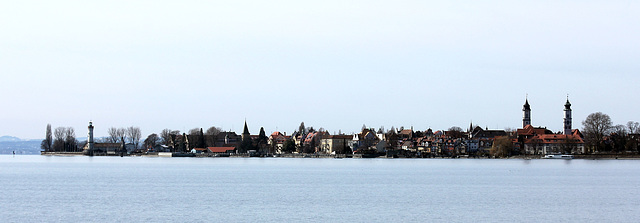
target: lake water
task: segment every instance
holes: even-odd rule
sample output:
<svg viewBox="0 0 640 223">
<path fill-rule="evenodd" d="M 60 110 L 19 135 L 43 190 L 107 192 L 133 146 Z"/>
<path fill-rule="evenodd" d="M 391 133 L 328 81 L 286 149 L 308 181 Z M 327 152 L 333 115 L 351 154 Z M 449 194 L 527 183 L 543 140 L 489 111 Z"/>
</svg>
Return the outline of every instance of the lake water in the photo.
<svg viewBox="0 0 640 223">
<path fill-rule="evenodd" d="M 476 222 L 640 222 L 640 160 L 501 160 L 445 159 L 307 159 L 269 158 L 179 158 L 10 156 L 2 155 L 0 159 L 0 222 Z"/>
</svg>

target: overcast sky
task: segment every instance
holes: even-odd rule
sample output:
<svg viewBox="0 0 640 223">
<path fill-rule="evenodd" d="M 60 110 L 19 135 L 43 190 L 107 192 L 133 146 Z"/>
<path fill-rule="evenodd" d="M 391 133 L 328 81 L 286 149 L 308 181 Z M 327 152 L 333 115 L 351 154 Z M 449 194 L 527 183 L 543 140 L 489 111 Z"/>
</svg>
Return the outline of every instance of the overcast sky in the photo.
<svg viewBox="0 0 640 223">
<path fill-rule="evenodd" d="M 532 108 L 532 125 L 562 131 L 563 106 L 568 95 L 573 107 L 573 128 L 582 128 L 581 122 L 588 114 L 599 111 L 610 115 L 616 125 L 640 120 L 639 90 L 640 76 L 640 6 L 638 1 L 332 1 L 75 1 L 4 1 L 0 7 L 0 86 L 1 101 L 0 134 L 28 138 L 44 138 L 46 124 L 75 127 L 78 137 L 84 137 L 89 120 L 93 120 L 97 136 L 105 136 L 108 127 L 140 126 L 144 137 L 165 128 L 186 131 L 192 128 L 216 126 L 240 132 L 245 118 L 253 135 L 263 126 L 268 133 L 278 130 L 290 134 L 304 121 L 306 126 L 323 127 L 331 132 L 358 132 L 363 124 L 372 127 L 413 127 L 417 130 L 446 129 L 452 126 L 468 127 L 470 122 L 493 129 L 522 127 L 522 106 L 527 94 Z"/>
</svg>

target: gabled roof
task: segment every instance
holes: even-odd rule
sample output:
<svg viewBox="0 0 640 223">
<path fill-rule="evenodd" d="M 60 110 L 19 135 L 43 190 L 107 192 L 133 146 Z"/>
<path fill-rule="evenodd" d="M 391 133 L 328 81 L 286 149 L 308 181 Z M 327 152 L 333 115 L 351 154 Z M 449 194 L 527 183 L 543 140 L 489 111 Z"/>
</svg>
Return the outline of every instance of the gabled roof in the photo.
<svg viewBox="0 0 640 223">
<path fill-rule="evenodd" d="M 404 135 L 411 135 L 413 132 L 413 130 L 409 129 L 405 129 L 399 132 L 401 133 L 399 134 Z"/>
<path fill-rule="evenodd" d="M 228 151 L 232 151 L 236 149 L 235 147 L 207 147 L 208 150 L 213 153 L 224 153 Z"/>
<path fill-rule="evenodd" d="M 526 125 L 524 128 L 516 130 L 516 134 L 520 136 L 521 135 L 530 135 L 528 136 L 536 135 L 549 134 L 552 132 L 542 127 L 534 127 L 531 125 Z"/>
</svg>

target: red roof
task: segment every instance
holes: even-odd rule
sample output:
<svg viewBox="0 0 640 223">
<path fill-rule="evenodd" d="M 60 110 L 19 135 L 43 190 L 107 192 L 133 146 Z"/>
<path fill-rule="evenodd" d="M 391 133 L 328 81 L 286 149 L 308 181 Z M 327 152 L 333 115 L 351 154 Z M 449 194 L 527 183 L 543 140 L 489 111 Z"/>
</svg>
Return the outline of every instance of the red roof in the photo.
<svg viewBox="0 0 640 223">
<path fill-rule="evenodd" d="M 521 129 L 517 129 L 516 134 L 519 135 L 540 135 L 545 134 L 546 130 L 545 128 L 538 128 L 534 127 L 531 125 L 526 125 L 525 127 Z"/>
<path fill-rule="evenodd" d="M 208 150 L 213 153 L 224 153 L 228 151 L 232 151 L 235 150 L 235 147 L 207 147 Z"/>
<path fill-rule="evenodd" d="M 574 135 L 552 134 L 540 134 L 542 135 L 537 135 L 529 139 L 525 142 L 526 144 L 541 143 L 558 144 L 563 143 L 561 144 L 568 143 L 584 143 L 584 141 L 578 135 Z"/>
</svg>

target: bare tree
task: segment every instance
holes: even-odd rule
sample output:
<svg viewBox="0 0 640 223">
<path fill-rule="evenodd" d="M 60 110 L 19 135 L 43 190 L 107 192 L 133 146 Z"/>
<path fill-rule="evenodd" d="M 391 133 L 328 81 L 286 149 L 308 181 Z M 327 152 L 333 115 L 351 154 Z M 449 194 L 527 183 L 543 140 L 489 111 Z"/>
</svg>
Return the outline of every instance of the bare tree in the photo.
<svg viewBox="0 0 640 223">
<path fill-rule="evenodd" d="M 222 131 L 221 128 L 213 126 L 209 128 L 208 128 L 206 132 L 205 133 L 205 139 L 207 146 L 212 147 L 214 147 L 217 139 L 218 134 Z"/>
<path fill-rule="evenodd" d="M 501 136 L 503 137 L 496 137 L 495 141 L 494 142 L 490 151 L 493 156 L 500 157 L 506 157 L 510 156 L 513 149 L 512 139 L 506 136 Z"/>
<path fill-rule="evenodd" d="M 153 133 L 152 133 L 144 140 L 144 144 L 143 145 L 144 149 L 150 149 L 155 147 L 161 143 L 161 139 L 157 134 Z"/>
<path fill-rule="evenodd" d="M 126 135 L 130 143 L 134 144 L 134 149 L 138 149 L 139 142 L 141 138 L 141 131 L 139 127 L 137 127 L 131 126 L 126 129 Z"/>
<path fill-rule="evenodd" d="M 53 150 L 57 152 L 60 152 L 64 150 L 65 138 L 65 133 L 66 129 L 63 127 L 59 127 L 54 130 L 54 137 L 53 146 Z"/>
<path fill-rule="evenodd" d="M 127 137 L 128 137 L 128 133 L 126 128 L 120 128 L 110 127 L 107 131 L 107 132 L 109 136 L 107 140 L 110 143 L 122 143 L 122 139 L 126 138 L 125 140 L 131 140 L 127 138 Z"/>
<path fill-rule="evenodd" d="M 639 134 L 640 132 L 640 123 L 631 121 L 627 122 L 628 133 L 631 134 Z"/>
<path fill-rule="evenodd" d="M 51 126 L 50 124 L 47 124 L 46 131 L 46 135 L 44 140 L 42 141 L 41 146 L 42 150 L 46 152 L 50 152 L 52 149 L 53 140 Z"/>
<path fill-rule="evenodd" d="M 169 145 L 171 138 L 171 136 L 174 135 L 179 135 L 180 133 L 180 131 L 179 130 L 175 130 L 165 129 L 161 131 L 160 136 L 161 140 L 161 144 L 168 146 L 171 146 Z"/>
<path fill-rule="evenodd" d="M 117 141 L 115 142 L 119 143 L 123 143 L 126 139 L 127 135 L 127 130 L 124 128 L 118 128 L 117 131 Z"/>
<path fill-rule="evenodd" d="M 200 130 L 200 128 L 193 128 L 188 131 L 188 135 L 195 135 L 199 134 Z"/>
<path fill-rule="evenodd" d="M 590 114 L 582 123 L 583 127 L 583 132 L 585 135 L 585 141 L 590 147 L 591 151 L 599 151 L 604 148 L 603 143 L 604 137 L 609 134 L 612 128 L 612 123 L 611 118 L 607 115 L 600 112 Z"/>
<path fill-rule="evenodd" d="M 107 131 L 108 135 L 109 135 L 108 139 L 107 139 L 109 143 L 117 143 L 120 138 L 119 139 L 118 133 L 118 129 L 114 127 L 110 127 Z"/>
<path fill-rule="evenodd" d="M 463 136 L 462 131 L 463 133 L 463 129 L 460 127 L 457 126 L 453 126 L 448 129 L 448 133 L 454 138 L 462 138 Z"/>
<path fill-rule="evenodd" d="M 66 129 L 64 139 L 65 137 L 65 151 L 69 152 L 73 152 L 77 151 L 78 142 L 77 142 L 75 134 L 75 130 L 71 127 L 67 127 Z"/>
</svg>

